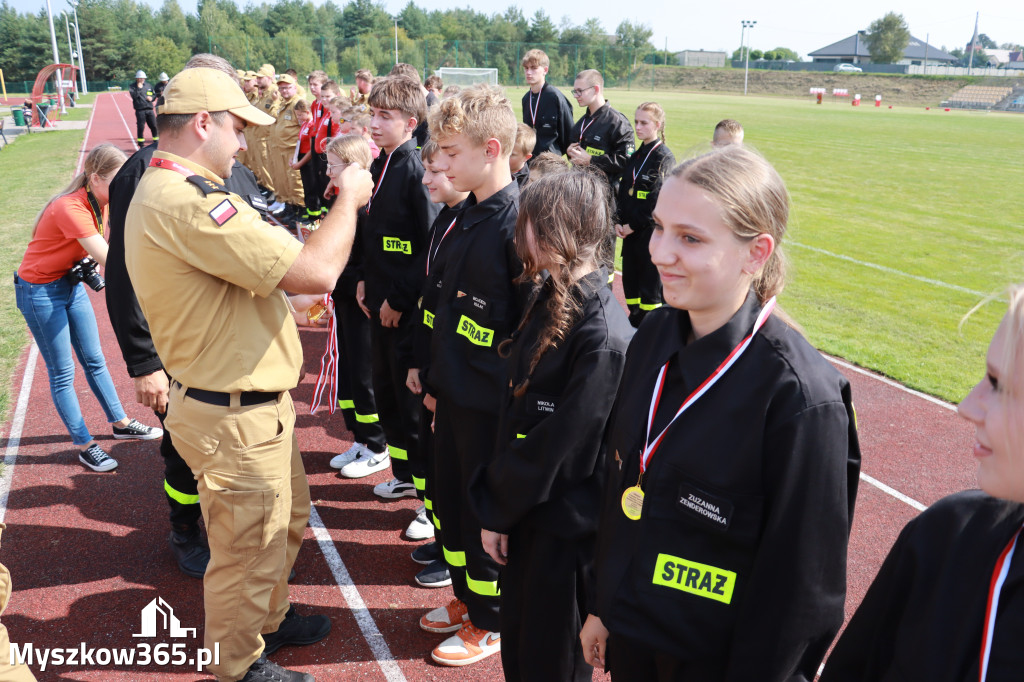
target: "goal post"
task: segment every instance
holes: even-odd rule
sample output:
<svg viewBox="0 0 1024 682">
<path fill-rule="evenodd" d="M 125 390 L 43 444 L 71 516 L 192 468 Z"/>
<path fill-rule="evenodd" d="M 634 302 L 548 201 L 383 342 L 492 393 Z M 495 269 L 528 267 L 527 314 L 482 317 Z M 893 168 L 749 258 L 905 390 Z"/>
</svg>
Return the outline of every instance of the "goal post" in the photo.
<svg viewBox="0 0 1024 682">
<path fill-rule="evenodd" d="M 443 67 L 436 70 L 434 74 L 441 78 L 445 86 L 450 85 L 468 86 L 483 83 L 494 85 L 498 85 L 498 72 L 496 68 L 465 68 Z"/>
</svg>

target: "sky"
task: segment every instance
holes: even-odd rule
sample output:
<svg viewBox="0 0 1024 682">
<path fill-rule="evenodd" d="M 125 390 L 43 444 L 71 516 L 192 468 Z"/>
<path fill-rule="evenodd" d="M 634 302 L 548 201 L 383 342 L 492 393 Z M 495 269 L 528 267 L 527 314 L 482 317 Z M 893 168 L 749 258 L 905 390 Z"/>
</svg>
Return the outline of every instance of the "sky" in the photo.
<svg viewBox="0 0 1024 682">
<path fill-rule="evenodd" d="M 699 10 L 694 7 L 696 3 L 673 0 L 649 0 L 638 5 L 617 0 L 591 0 L 575 2 L 558 9 L 543 0 L 417 0 L 416 5 L 428 10 L 467 6 L 487 14 L 502 13 L 509 5 L 517 5 L 528 19 L 539 9 L 544 9 L 558 27 L 565 16 L 571 24 L 581 25 L 590 17 L 596 17 L 608 33 L 612 33 L 623 19 L 648 25 L 654 31 L 652 41 L 656 47 L 677 51 L 688 49 L 722 50 L 730 53 L 740 45 L 742 20 L 757 21 L 750 33 L 750 48 L 765 50 L 783 46 L 795 50 L 806 60 L 808 53 L 847 37 L 891 10 L 903 14 L 913 36 L 937 47 L 953 48 L 968 43 L 974 30 L 975 12 L 980 12 L 979 32 L 987 34 L 1000 45 L 1005 42 L 1024 43 L 1024 13 L 1018 0 L 986 0 L 972 4 L 950 0 L 910 0 L 895 5 L 884 0 L 866 0 L 826 3 L 798 0 L 782 3 L 767 3 L 753 0 L 701 3 Z M 7 0 L 19 12 L 36 12 L 45 7 L 45 0 Z M 409 0 L 383 0 L 384 9 L 392 13 L 398 13 Z M 196 12 L 196 0 L 178 0 L 185 12 Z M 65 0 L 50 0 L 55 14 L 68 7 Z M 137 0 L 158 8 L 163 0 Z M 236 0 L 242 7 L 249 0 Z M 333 0 L 342 7 L 346 0 Z M 317 5 L 324 0 L 312 0 Z"/>
</svg>

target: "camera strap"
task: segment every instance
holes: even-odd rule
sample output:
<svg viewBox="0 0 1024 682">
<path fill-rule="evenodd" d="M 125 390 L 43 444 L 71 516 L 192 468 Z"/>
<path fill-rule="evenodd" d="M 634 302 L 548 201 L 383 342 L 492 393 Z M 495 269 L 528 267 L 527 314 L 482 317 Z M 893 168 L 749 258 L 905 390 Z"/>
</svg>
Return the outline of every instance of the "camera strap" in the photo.
<svg viewBox="0 0 1024 682">
<path fill-rule="evenodd" d="M 87 197 L 91 208 L 98 233 L 102 237 L 104 234 L 102 215 L 101 210 L 96 199 L 90 190 L 87 187 Z"/>
</svg>

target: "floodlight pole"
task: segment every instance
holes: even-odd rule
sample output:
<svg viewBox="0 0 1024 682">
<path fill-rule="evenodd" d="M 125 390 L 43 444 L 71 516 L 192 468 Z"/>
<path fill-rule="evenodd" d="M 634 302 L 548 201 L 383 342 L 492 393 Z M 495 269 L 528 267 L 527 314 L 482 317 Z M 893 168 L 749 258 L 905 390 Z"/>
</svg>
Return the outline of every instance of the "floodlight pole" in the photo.
<svg viewBox="0 0 1024 682">
<path fill-rule="evenodd" d="M 52 47 L 53 53 L 54 65 L 60 64 L 55 31 L 50 0 L 46 0 L 46 5 L 48 16 Z M 58 95 L 60 102 L 60 111 L 62 115 L 66 115 L 67 111 L 64 103 L 62 79 L 61 69 L 58 68 L 55 73 Z"/>
<path fill-rule="evenodd" d="M 68 42 L 70 59 L 70 63 L 73 67 L 75 64 L 75 49 L 73 43 L 71 42 L 70 29 L 68 17 L 65 9 L 61 12 L 65 19 L 67 40 Z"/>
<path fill-rule="evenodd" d="M 73 13 L 75 17 L 75 22 L 74 24 L 78 57 L 78 65 L 79 69 L 82 94 L 88 94 L 84 63 L 84 55 L 81 44 L 79 26 L 79 21 L 77 15 L 77 3 L 69 0 L 69 3 L 72 8 Z"/>
<path fill-rule="evenodd" d="M 748 87 L 749 59 L 749 46 L 745 46 L 744 50 L 745 54 L 745 65 L 744 88 L 744 95 L 747 95 Z M 757 21 L 755 20 L 742 20 L 741 23 L 744 31 L 747 29 L 751 29 L 756 25 Z M 749 32 L 745 35 L 749 43 Z"/>
<path fill-rule="evenodd" d="M 397 15 L 394 19 L 394 44 L 395 64 L 398 65 L 398 26 L 397 28 L 398 20 Z"/>
</svg>

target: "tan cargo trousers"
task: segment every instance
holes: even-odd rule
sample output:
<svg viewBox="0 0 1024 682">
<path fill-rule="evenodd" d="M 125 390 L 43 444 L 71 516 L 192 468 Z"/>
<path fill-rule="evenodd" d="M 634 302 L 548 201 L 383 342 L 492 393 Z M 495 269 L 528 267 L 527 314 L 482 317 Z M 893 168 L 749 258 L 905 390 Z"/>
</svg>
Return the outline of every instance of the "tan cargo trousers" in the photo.
<svg viewBox="0 0 1024 682">
<path fill-rule="evenodd" d="M 298 552 L 310 512 L 310 494 L 294 431 L 295 411 L 288 391 L 282 392 L 276 401 L 241 407 L 237 393 L 231 396 L 231 406 L 223 407 L 198 401 L 185 395 L 186 387 L 172 381 L 166 423 L 177 449 L 196 477 L 201 509 L 208 533 L 211 557 L 204 579 L 205 647 L 212 651 L 219 642 L 220 662 L 208 668 L 222 682 L 239 681 L 264 649 L 261 633 L 276 632 L 289 607 L 287 579 Z"/>
</svg>

